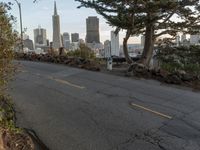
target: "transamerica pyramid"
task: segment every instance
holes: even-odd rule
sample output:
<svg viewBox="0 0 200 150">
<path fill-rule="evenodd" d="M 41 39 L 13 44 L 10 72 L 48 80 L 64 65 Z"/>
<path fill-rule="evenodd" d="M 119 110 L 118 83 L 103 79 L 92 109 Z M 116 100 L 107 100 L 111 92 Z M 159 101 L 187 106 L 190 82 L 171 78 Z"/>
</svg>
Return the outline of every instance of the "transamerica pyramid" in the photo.
<svg viewBox="0 0 200 150">
<path fill-rule="evenodd" d="M 60 20 L 59 16 L 57 12 L 56 2 L 54 0 L 54 15 L 52 16 L 53 26 L 53 49 L 56 50 L 57 50 L 61 47 L 62 47 L 61 37 L 60 30 Z"/>
</svg>

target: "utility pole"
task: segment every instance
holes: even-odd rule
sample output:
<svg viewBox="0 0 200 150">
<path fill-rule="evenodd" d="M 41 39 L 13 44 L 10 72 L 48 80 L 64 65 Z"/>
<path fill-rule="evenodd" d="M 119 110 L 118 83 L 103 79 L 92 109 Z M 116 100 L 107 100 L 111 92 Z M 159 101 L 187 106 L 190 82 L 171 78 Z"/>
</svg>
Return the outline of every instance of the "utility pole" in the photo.
<svg viewBox="0 0 200 150">
<path fill-rule="evenodd" d="M 23 52 L 23 33 L 22 20 L 21 6 L 21 2 L 20 4 L 17 0 L 14 1 L 17 3 L 19 9 L 20 23 L 21 37 L 21 52 Z"/>
</svg>

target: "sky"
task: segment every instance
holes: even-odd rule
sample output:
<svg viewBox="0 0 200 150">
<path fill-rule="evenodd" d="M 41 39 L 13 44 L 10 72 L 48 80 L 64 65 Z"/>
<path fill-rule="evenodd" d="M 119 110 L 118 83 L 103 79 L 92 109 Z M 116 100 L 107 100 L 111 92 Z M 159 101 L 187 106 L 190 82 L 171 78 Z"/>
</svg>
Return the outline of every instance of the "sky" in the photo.
<svg viewBox="0 0 200 150">
<path fill-rule="evenodd" d="M 110 40 L 110 31 L 115 29 L 107 24 L 105 19 L 101 16 L 96 13 L 94 9 L 85 8 L 77 9 L 77 7 L 80 3 L 73 0 L 56 0 L 58 13 L 60 17 L 61 33 L 65 32 L 72 33 L 79 33 L 81 39 L 85 39 L 86 33 L 86 18 L 89 16 L 97 16 L 100 20 L 100 38 L 102 43 L 106 40 Z M 33 39 L 33 29 L 37 28 L 39 25 L 47 30 L 47 37 L 51 42 L 52 38 L 52 17 L 54 10 L 54 0 L 38 0 L 38 2 L 33 4 L 33 0 L 17 0 L 21 3 L 22 11 L 23 28 L 27 28 L 26 34 L 29 35 L 30 39 Z M 19 31 L 19 11 L 15 1 L 13 0 L 3 0 L 3 2 L 6 2 L 13 1 L 13 3 L 12 10 L 9 12 L 17 18 L 17 22 L 13 27 Z M 134 37 L 129 40 L 129 43 L 140 43 L 140 38 L 138 37 Z M 120 43 L 122 44 L 124 35 L 126 34 L 124 32 L 120 32 Z"/>
</svg>

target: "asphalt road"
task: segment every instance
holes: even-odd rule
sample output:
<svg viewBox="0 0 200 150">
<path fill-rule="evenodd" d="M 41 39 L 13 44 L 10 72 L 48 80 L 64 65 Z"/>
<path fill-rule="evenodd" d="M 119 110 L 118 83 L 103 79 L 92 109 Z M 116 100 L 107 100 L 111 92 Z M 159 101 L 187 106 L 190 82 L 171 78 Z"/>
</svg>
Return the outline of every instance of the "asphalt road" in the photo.
<svg viewBox="0 0 200 150">
<path fill-rule="evenodd" d="M 52 150 L 200 150 L 200 93 L 194 92 L 190 90 L 179 89 L 172 87 L 162 85 L 158 82 L 149 80 L 138 80 L 95 72 L 87 71 L 68 67 L 60 65 L 32 62 L 21 61 L 20 72 L 16 75 L 15 80 L 11 82 L 10 89 L 10 93 L 14 100 L 17 113 L 17 124 L 26 128 L 33 129 L 44 143 Z"/>
</svg>

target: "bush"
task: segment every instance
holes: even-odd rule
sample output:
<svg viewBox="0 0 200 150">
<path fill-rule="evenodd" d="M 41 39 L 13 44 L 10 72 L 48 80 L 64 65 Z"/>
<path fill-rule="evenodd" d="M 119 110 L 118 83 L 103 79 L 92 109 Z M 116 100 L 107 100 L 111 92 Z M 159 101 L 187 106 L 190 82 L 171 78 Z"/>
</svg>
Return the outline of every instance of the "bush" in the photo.
<svg viewBox="0 0 200 150">
<path fill-rule="evenodd" d="M 11 62 L 13 57 L 13 49 L 16 39 L 16 32 L 14 32 L 12 28 L 12 24 L 14 20 L 13 17 L 8 14 L 7 11 L 7 10 L 11 8 L 6 4 L 1 2 L 0 5 L 0 94 L 4 91 L 6 83 L 12 74 L 10 73 L 13 71 L 13 67 Z"/>
<path fill-rule="evenodd" d="M 80 44 L 80 48 L 74 51 L 69 51 L 67 54 L 67 56 L 80 57 L 80 58 L 89 59 L 95 59 L 95 53 L 88 47 L 84 44 Z"/>
<path fill-rule="evenodd" d="M 156 56 L 161 63 L 161 68 L 162 68 L 170 72 L 174 72 L 178 70 L 183 70 L 187 72 L 187 73 L 198 74 L 200 73 L 200 46 L 194 46 L 186 47 L 180 46 L 182 47 L 162 47 L 158 48 L 157 54 Z"/>
</svg>

